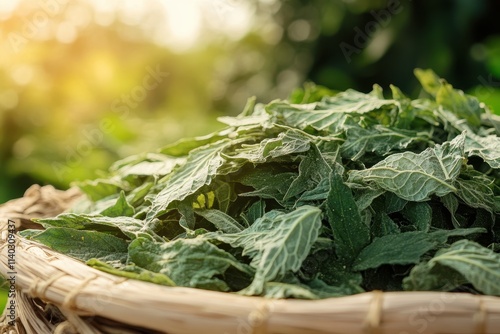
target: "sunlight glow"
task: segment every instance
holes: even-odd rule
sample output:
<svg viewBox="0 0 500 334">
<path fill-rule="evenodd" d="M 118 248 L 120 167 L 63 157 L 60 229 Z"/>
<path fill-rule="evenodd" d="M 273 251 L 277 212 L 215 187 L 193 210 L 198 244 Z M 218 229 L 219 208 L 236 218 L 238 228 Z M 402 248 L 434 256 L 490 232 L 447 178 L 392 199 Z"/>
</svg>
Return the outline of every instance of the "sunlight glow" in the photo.
<svg viewBox="0 0 500 334">
<path fill-rule="evenodd" d="M 133 0 L 81 0 L 93 6 L 95 11 L 93 19 L 96 23 L 105 26 L 110 25 L 116 17 L 127 25 L 140 27 L 150 39 L 177 52 L 183 52 L 199 45 L 203 45 L 218 36 L 224 36 L 234 40 L 241 39 L 251 28 L 253 23 L 253 6 L 244 0 L 145 0 L 141 1 Z M 70 43 L 76 39 L 79 29 L 87 26 L 92 18 L 90 12 L 83 10 L 86 8 L 70 2 L 63 4 L 61 0 L 61 7 L 66 13 L 66 22 L 59 22 L 53 30 L 40 29 L 38 37 L 49 38 L 49 36 L 40 36 L 52 31 L 56 39 L 63 43 Z M 15 10 L 23 1 L 19 0 L 11 0 L 9 1 L 0 1 L 0 21 L 9 18 Z M 31 6 L 39 9 L 38 14 L 47 18 L 52 18 L 53 13 L 46 13 L 46 8 L 39 3 L 33 2 Z M 78 13 L 82 15 L 74 15 Z"/>
<path fill-rule="evenodd" d="M 0 14 L 9 13 L 9 14 L 17 7 L 19 0 L 13 0 L 9 1 L 6 1 L 0 2 Z"/>
<path fill-rule="evenodd" d="M 163 0 L 162 2 L 164 6 L 166 17 L 166 25 L 169 32 L 168 38 L 166 42 L 178 50 L 181 50 L 189 48 L 195 44 L 199 36 L 201 29 L 201 0 L 180 1 L 176 0 Z"/>
<path fill-rule="evenodd" d="M 203 43 L 205 39 L 204 31 L 208 26 L 212 30 L 222 34 L 227 37 L 236 40 L 244 36 L 249 30 L 252 25 L 252 7 L 249 3 L 239 0 L 188 0 L 184 1 L 172 0 L 159 0 L 164 7 L 166 19 L 166 30 L 168 33 L 163 35 L 159 40 L 160 44 L 166 43 L 171 48 L 178 51 L 182 51 L 190 48 L 194 46 L 198 43 Z"/>
</svg>

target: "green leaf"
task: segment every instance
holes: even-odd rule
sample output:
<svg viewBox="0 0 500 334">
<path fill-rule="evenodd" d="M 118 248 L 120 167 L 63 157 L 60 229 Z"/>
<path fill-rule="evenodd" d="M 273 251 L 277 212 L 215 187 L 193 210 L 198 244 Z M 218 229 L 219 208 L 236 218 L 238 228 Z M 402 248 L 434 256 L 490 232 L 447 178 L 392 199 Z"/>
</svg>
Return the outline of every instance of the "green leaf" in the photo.
<svg viewBox="0 0 500 334">
<path fill-rule="evenodd" d="M 135 211 L 134 207 L 129 204 L 126 199 L 124 191 L 121 191 L 118 199 L 114 205 L 103 210 L 100 214 L 106 216 L 111 217 L 128 216 L 132 217 L 135 213 Z"/>
<path fill-rule="evenodd" d="M 484 113 L 484 109 L 476 98 L 472 96 L 464 94 L 463 91 L 455 89 L 444 80 L 440 79 L 432 70 L 426 70 L 416 69 L 415 74 L 421 83 L 424 89 L 435 98 L 437 103 L 447 109 L 453 112 L 458 118 L 466 120 L 471 126 L 479 126 L 481 123 L 481 114 Z"/>
<path fill-rule="evenodd" d="M 370 241 L 370 233 L 369 228 L 362 220 L 351 190 L 343 182 L 341 176 L 336 173 L 332 173 L 330 177 L 330 191 L 326 203 L 326 212 L 333 234 L 337 254 L 342 261 L 349 264 L 357 257 L 359 253 Z"/>
<path fill-rule="evenodd" d="M 457 179 L 456 184 L 458 190 L 457 193 L 458 197 L 462 200 L 469 206 L 473 208 L 482 208 L 493 214 L 497 211 L 494 193 L 492 189 L 494 181 L 482 173 L 470 172 L 466 175 L 463 175 L 471 178 L 469 180 L 460 178 Z"/>
<path fill-rule="evenodd" d="M 391 214 L 394 213 L 399 212 L 404 209 L 404 208 L 408 202 L 408 201 L 399 197 L 395 194 L 390 192 L 386 192 L 384 197 L 385 199 L 384 207 L 387 214 Z"/>
<path fill-rule="evenodd" d="M 453 135 L 465 132 L 468 133 L 474 133 L 474 131 L 470 125 L 455 114 L 453 112 L 446 109 L 436 107 L 435 113 L 438 117 L 439 121 L 447 132 L 448 132 L 450 136 Z"/>
<path fill-rule="evenodd" d="M 239 224 L 235 219 L 224 213 L 218 210 L 214 209 L 209 210 L 208 208 L 204 210 L 195 210 L 194 212 L 207 220 L 213 224 L 216 228 L 222 232 L 229 233 L 235 233 L 240 232 L 245 228 Z"/>
<path fill-rule="evenodd" d="M 225 162 L 221 155 L 222 150 L 228 147 L 232 142 L 226 139 L 218 142 L 197 148 L 191 151 L 188 156 L 185 163 L 172 171 L 162 183 L 163 190 L 159 192 L 154 199 L 150 209 L 147 215 L 147 220 L 151 220 L 156 217 L 164 213 L 171 203 L 175 201 L 179 201 L 194 193 L 205 185 L 209 184 L 217 173 L 218 168 Z"/>
<path fill-rule="evenodd" d="M 389 99 L 385 99 L 382 95 L 382 89 L 379 85 L 374 85 L 374 90 L 368 94 L 363 93 L 350 89 L 339 93 L 331 97 L 325 97 L 323 100 L 325 106 L 327 106 L 330 111 L 341 111 L 345 113 L 364 114 L 384 108 L 391 109 L 397 104 L 395 100 Z"/>
<path fill-rule="evenodd" d="M 496 169 L 500 169 L 500 137 L 495 135 L 491 135 L 486 137 L 475 136 L 468 134 L 465 143 L 465 153 L 469 156 L 478 156 L 484 160 L 490 167 Z"/>
<path fill-rule="evenodd" d="M 230 126 L 237 127 L 253 125 L 260 125 L 267 124 L 270 120 L 270 115 L 265 112 L 263 106 L 260 104 L 258 104 L 255 111 L 251 114 L 246 114 L 245 111 L 241 114 L 236 117 L 226 116 L 218 117 L 217 120 L 222 123 L 226 124 Z"/>
<path fill-rule="evenodd" d="M 314 190 L 319 185 L 321 181 L 328 178 L 332 169 L 324 159 L 321 153 L 315 145 L 312 145 L 307 154 L 300 163 L 299 168 L 299 176 L 292 182 L 285 195 L 284 200 L 292 198 L 306 191 Z"/>
<path fill-rule="evenodd" d="M 422 255 L 439 245 L 436 241 L 431 239 L 425 232 L 418 231 L 396 234 L 389 234 L 373 240 L 374 241 L 362 250 L 354 263 L 354 270 L 360 271 L 372 268 L 376 268 L 384 264 L 395 264 L 402 265 L 418 263 Z"/>
<path fill-rule="evenodd" d="M 44 231 L 31 237 L 31 239 L 39 242 L 59 252 L 80 260 L 85 261 L 94 258 L 108 262 L 124 262 L 127 258 L 127 253 L 128 243 L 124 240 L 108 234 L 95 231 L 84 231 L 61 227 L 50 227 Z"/>
<path fill-rule="evenodd" d="M 116 268 L 107 263 L 94 258 L 92 258 L 85 263 L 92 267 L 97 269 L 117 276 L 149 282 L 162 285 L 171 286 L 175 286 L 175 283 L 166 275 L 157 273 L 132 265 L 121 266 L 118 268 Z"/>
<path fill-rule="evenodd" d="M 325 256 L 322 261 L 318 262 L 319 270 L 316 277 L 326 284 L 333 287 L 354 287 L 354 286 L 358 287 L 362 284 L 363 280 L 362 276 L 359 272 L 355 272 L 350 268 L 345 265 L 329 252 L 323 252 L 324 254 L 320 254 L 316 256 L 318 260 Z"/>
<path fill-rule="evenodd" d="M 215 186 L 214 192 L 216 201 L 217 201 L 219 210 L 223 212 L 227 212 L 231 203 L 235 200 L 237 196 L 236 195 L 231 187 L 228 183 L 220 181 L 216 181 Z"/>
<path fill-rule="evenodd" d="M 262 200 L 258 200 L 251 205 L 250 206 L 245 212 L 241 214 L 242 218 L 246 221 L 247 225 L 248 226 L 252 225 L 256 220 L 262 217 L 265 213 L 266 206 L 266 202 Z"/>
<path fill-rule="evenodd" d="M 181 216 L 179 220 L 179 225 L 187 231 L 194 230 L 195 230 L 196 226 L 196 220 L 194 211 L 192 203 L 180 202 L 177 206 L 177 210 L 178 210 Z"/>
<path fill-rule="evenodd" d="M 466 279 L 457 272 L 448 267 L 433 263 L 434 264 L 429 264 L 429 262 L 423 262 L 413 267 L 409 275 L 403 279 L 403 289 L 407 291 L 450 291 L 455 289 L 464 284 L 468 283 Z"/>
<path fill-rule="evenodd" d="M 135 208 L 137 208 L 144 203 L 145 199 L 146 196 L 154 185 L 153 181 L 149 181 L 131 191 L 127 196 L 127 199 L 130 204 Z"/>
<path fill-rule="evenodd" d="M 373 236 L 377 237 L 381 237 L 386 235 L 395 234 L 399 234 L 400 232 L 399 226 L 384 212 L 377 212 L 371 228 Z"/>
<path fill-rule="evenodd" d="M 129 217 L 110 217 L 98 215 L 77 214 L 71 213 L 65 213 L 53 218 L 36 219 L 35 221 L 41 224 L 46 228 L 51 227 L 63 227 L 80 230 L 93 230 L 113 235 L 119 237 L 127 237 L 131 239 L 142 237 L 158 240 L 163 240 L 154 231 L 156 220 L 147 225 L 143 221 Z"/>
<path fill-rule="evenodd" d="M 266 161 L 293 154 L 309 151 L 311 139 L 295 129 L 289 129 L 288 131 L 279 133 L 276 138 L 267 138 L 256 144 L 243 145 L 243 147 L 235 150 L 235 154 L 225 156 L 229 159 L 236 160 L 243 160 L 254 164 L 267 162 Z"/>
<path fill-rule="evenodd" d="M 252 97 L 248 99 L 243 111 L 239 115 L 235 117 L 228 116 L 218 117 L 217 119 L 218 121 L 233 127 L 239 127 L 251 125 L 269 125 L 267 124 L 270 120 L 270 115 L 266 112 L 263 104 L 256 104 L 256 97 Z"/>
<path fill-rule="evenodd" d="M 296 206 L 308 204 L 308 202 L 321 202 L 325 200 L 328 196 L 330 189 L 330 182 L 329 178 L 324 178 L 326 179 L 322 179 L 316 187 L 310 190 L 304 191 L 296 203 Z"/>
<path fill-rule="evenodd" d="M 359 210 L 362 211 L 368 208 L 372 205 L 373 201 L 385 193 L 386 192 L 382 189 L 367 187 L 362 189 L 357 189 L 356 193 L 355 191 L 356 204 Z M 390 195 L 393 193 L 387 193 Z"/>
<path fill-rule="evenodd" d="M 178 157 L 183 158 L 189 154 L 190 152 L 203 146 L 210 146 L 210 144 L 213 144 L 229 137 L 236 134 L 233 128 L 226 128 L 226 129 L 203 136 L 192 138 L 183 138 L 172 144 L 166 146 L 160 149 L 159 152 L 164 155 L 172 157 Z"/>
<path fill-rule="evenodd" d="M 455 228 L 459 228 L 461 225 L 456 216 L 456 213 L 459 205 L 457 197 L 453 194 L 448 194 L 440 198 L 440 200 L 448 211 L 450 212 L 453 225 Z"/>
<path fill-rule="evenodd" d="M 399 109 L 396 120 L 392 125 L 400 129 L 409 129 L 414 128 L 414 122 L 417 115 L 416 110 L 412 105 L 412 100 L 405 96 L 401 90 L 397 87 L 393 85 L 390 85 L 391 90 L 393 99 L 397 101 Z"/>
<path fill-rule="evenodd" d="M 463 150 L 465 135 L 462 134 L 451 141 L 426 150 L 419 154 L 408 152 L 393 154 L 370 168 L 363 170 L 355 170 L 350 173 L 350 181 L 354 181 L 370 183 L 372 182 L 384 189 L 392 192 L 403 199 L 411 201 L 419 201 L 428 200 L 431 195 L 443 196 L 449 193 L 457 191 L 454 182 L 459 173 L 463 163 Z"/>
<path fill-rule="evenodd" d="M 365 292 L 365 290 L 358 284 L 362 283 L 357 280 L 350 280 L 339 285 L 332 286 L 319 279 L 314 279 L 306 284 L 308 287 L 321 298 L 337 297 L 351 295 Z"/>
<path fill-rule="evenodd" d="M 382 125 L 377 125 L 372 128 L 367 129 L 357 126 L 348 127 L 346 131 L 346 142 L 341 146 L 342 157 L 354 160 L 358 160 L 366 153 L 374 153 L 380 156 L 384 156 L 388 154 L 392 151 L 399 151 L 406 148 L 412 143 L 418 141 L 424 141 L 427 139 L 420 137 L 416 131 L 406 130 L 381 126 Z"/>
<path fill-rule="evenodd" d="M 265 284 L 262 295 L 260 296 L 267 298 L 283 299 L 286 298 L 294 298 L 305 299 L 310 300 L 319 299 L 319 296 L 306 286 L 301 284 L 297 282 L 291 283 L 273 282 L 269 282 Z M 244 290 L 239 294 L 247 294 L 252 295 L 251 291 L 248 293 Z"/>
<path fill-rule="evenodd" d="M 292 298 L 307 299 L 311 300 L 323 298 L 338 297 L 364 292 L 359 286 L 352 286 L 348 285 L 338 286 L 331 286 L 318 279 L 316 279 L 306 284 L 304 284 L 299 281 L 289 282 L 291 283 L 277 282 L 270 282 L 266 283 L 262 296 L 266 298 Z M 246 294 L 245 290 L 239 293 L 242 294 Z"/>
<path fill-rule="evenodd" d="M 324 98 L 320 103 L 302 104 L 289 104 L 281 101 L 272 103 L 267 106 L 267 110 L 280 120 L 286 125 L 304 130 L 310 128 L 319 131 L 327 131 L 330 133 L 335 133 L 342 130 L 349 114 L 362 115 L 382 108 L 393 109 L 396 105 L 396 101 L 385 99 L 374 93 L 368 94 L 361 93 L 354 90 L 347 90 L 347 91 L 339 93 L 332 97 Z"/>
<path fill-rule="evenodd" d="M 129 261 L 140 267 L 155 273 L 159 273 L 171 278 L 176 285 L 180 286 L 201 288 L 219 291 L 229 291 L 229 286 L 218 275 L 224 275 L 230 267 L 249 275 L 253 274 L 251 268 L 240 262 L 230 254 L 218 248 L 206 240 L 198 239 L 182 239 L 174 241 L 160 243 L 141 238 L 138 238 L 131 243 L 129 247 Z"/>
<path fill-rule="evenodd" d="M 288 213 L 284 213 L 277 211 L 271 211 L 255 221 L 255 223 L 242 232 L 233 234 L 209 234 L 205 237 L 213 238 L 229 244 L 234 247 L 243 247 L 243 255 L 248 256 L 252 259 L 250 265 L 256 269 L 256 275 L 248 291 L 252 294 L 260 294 L 264 288 L 264 284 L 282 276 L 289 271 L 298 271 L 312 246 L 318 237 L 321 226 L 321 209 L 310 206 L 302 206 Z"/>
<path fill-rule="evenodd" d="M 428 232 L 431 226 L 432 216 L 432 209 L 428 203 L 422 202 L 409 202 L 405 207 L 402 212 L 403 217 L 409 221 L 413 226 L 415 226 L 418 231 Z"/>
<path fill-rule="evenodd" d="M 441 87 L 441 81 L 440 77 L 436 75 L 433 71 L 428 69 L 426 70 L 415 68 L 414 73 L 417 78 L 425 91 L 435 97 Z"/>
<path fill-rule="evenodd" d="M 117 193 L 121 190 L 127 190 L 131 187 L 129 183 L 116 177 L 113 177 L 109 179 L 103 179 L 89 180 L 81 182 L 74 182 L 74 184 L 80 188 L 92 201 L 97 201 L 106 197 L 113 195 Z"/>
<path fill-rule="evenodd" d="M 162 176 L 170 173 L 176 166 L 185 162 L 185 158 L 172 157 L 167 155 L 155 153 L 146 153 L 143 154 L 132 156 L 114 163 L 110 168 L 110 172 L 111 172 L 123 178 L 127 178 L 130 176 L 151 176 L 158 175 Z"/>
<path fill-rule="evenodd" d="M 453 236 L 464 236 L 472 234 L 485 232 L 484 228 L 470 228 L 468 229 L 444 230 L 440 230 L 431 233 L 427 233 L 420 231 L 415 231 L 386 235 L 382 237 L 373 239 L 373 242 L 363 249 L 354 263 L 354 270 L 359 271 L 378 267 L 384 264 L 399 265 L 417 264 L 423 255 L 429 251 L 446 242 L 447 238 Z"/>
<path fill-rule="evenodd" d="M 484 111 L 476 97 L 464 94 L 463 91 L 454 89 L 451 85 L 442 80 L 441 85 L 436 95 L 436 102 L 443 106 L 446 109 L 451 111 L 459 118 L 467 121 L 468 124 L 474 127 L 477 127 L 481 125 L 481 115 Z"/>
<path fill-rule="evenodd" d="M 496 253 L 489 249 L 484 247 L 477 243 L 469 240 L 459 240 L 446 249 L 441 250 L 429 261 L 429 265 L 439 264 L 451 268 L 459 273 L 478 290 L 489 295 L 500 295 L 500 254 Z"/>
<path fill-rule="evenodd" d="M 342 129 L 347 118 L 346 113 L 342 110 L 316 110 L 317 104 L 313 103 L 304 105 L 292 105 L 282 102 L 273 102 L 266 107 L 269 112 L 273 114 L 285 125 L 303 130 L 311 128 L 318 131 L 326 131 L 330 133 L 335 133 Z"/>
<path fill-rule="evenodd" d="M 293 91 L 292 92 L 289 97 L 290 102 L 294 104 L 305 104 L 320 101 L 323 97 L 335 95 L 336 92 L 326 87 L 318 85 L 312 82 L 305 82 L 302 88 L 298 88 Z"/>
<path fill-rule="evenodd" d="M 287 192 L 293 182 L 296 178 L 297 174 L 293 172 L 282 172 L 278 169 L 272 166 L 267 166 L 252 170 L 251 170 L 235 178 L 235 180 L 244 185 L 249 186 L 255 189 L 254 191 L 250 191 L 238 194 L 240 196 L 247 197 L 251 196 L 255 197 L 259 197 L 263 199 L 273 199 L 280 203 L 284 203 L 284 199 Z"/>
</svg>

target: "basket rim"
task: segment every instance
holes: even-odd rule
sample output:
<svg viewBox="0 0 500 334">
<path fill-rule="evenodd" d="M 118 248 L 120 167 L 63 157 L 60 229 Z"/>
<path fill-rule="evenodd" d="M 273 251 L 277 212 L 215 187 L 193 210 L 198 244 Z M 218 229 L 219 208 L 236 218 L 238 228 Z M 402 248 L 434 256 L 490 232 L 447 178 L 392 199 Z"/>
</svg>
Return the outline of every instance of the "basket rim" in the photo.
<svg viewBox="0 0 500 334">
<path fill-rule="evenodd" d="M 351 296 L 330 298 L 318 300 L 267 299 L 184 287 L 171 287 L 115 276 L 88 266 L 80 261 L 54 251 L 43 245 L 16 235 L 16 289 L 31 298 L 38 298 L 63 310 L 81 317 L 104 317 L 132 326 L 137 326 L 160 331 L 168 329 L 169 333 L 273 333 L 399 333 L 411 332 L 428 333 L 500 333 L 500 297 L 446 292 L 391 292 L 373 291 Z M 7 255 L 7 219 L 0 205 L 0 274 L 8 277 L 9 269 Z"/>
</svg>

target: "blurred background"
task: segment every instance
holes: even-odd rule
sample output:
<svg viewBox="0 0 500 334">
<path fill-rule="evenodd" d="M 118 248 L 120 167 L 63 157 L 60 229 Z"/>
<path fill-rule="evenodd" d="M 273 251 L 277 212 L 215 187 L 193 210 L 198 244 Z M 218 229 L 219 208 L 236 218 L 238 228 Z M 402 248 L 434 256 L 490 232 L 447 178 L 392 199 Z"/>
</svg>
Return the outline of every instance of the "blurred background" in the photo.
<svg viewBox="0 0 500 334">
<path fill-rule="evenodd" d="M 96 177 L 117 159 L 140 152 L 153 150 L 182 137 L 205 134 L 221 127 L 216 121 L 217 115 L 238 115 L 248 97 L 255 96 L 261 102 L 287 97 L 291 91 L 309 80 L 337 91 L 352 88 L 367 92 L 375 82 L 387 88 L 392 82 L 413 98 L 419 94 L 419 86 L 413 75 L 414 67 L 431 68 L 458 88 L 477 96 L 494 110 L 500 113 L 500 27 L 498 20 L 500 2 L 483 0 L 427 1 L 335 0 L 254 0 L 107 0 L 0 0 L 0 203 L 19 196 L 33 183 L 50 184 L 66 189 L 72 181 Z"/>
</svg>

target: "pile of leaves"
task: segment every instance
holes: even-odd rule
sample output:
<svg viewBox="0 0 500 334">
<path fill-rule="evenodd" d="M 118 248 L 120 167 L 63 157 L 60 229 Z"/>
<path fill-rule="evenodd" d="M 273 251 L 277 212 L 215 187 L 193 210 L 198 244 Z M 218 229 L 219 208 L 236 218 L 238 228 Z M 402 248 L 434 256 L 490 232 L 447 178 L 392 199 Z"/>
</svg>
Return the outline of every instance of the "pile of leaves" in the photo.
<svg viewBox="0 0 500 334">
<path fill-rule="evenodd" d="M 429 70 L 415 70 L 416 75 L 423 87 L 421 97 L 412 101 L 396 87 L 391 87 L 392 97 L 387 99 L 377 84 L 369 94 L 351 90 L 336 93 L 312 85 L 293 94 L 289 101 L 277 100 L 265 105 L 250 100 L 240 116 L 219 118 L 227 128 L 203 137 L 181 140 L 152 153 L 145 153 L 116 162 L 105 177 L 78 184 L 87 197 L 69 213 L 36 221 L 46 229 L 22 231 L 23 235 L 106 272 L 165 285 L 190 287 L 278 298 L 301 298 L 312 299 L 353 294 L 374 289 L 464 291 L 500 295 L 500 228 L 498 224 L 500 208 L 500 120 L 475 98 L 456 89 Z"/>
</svg>

